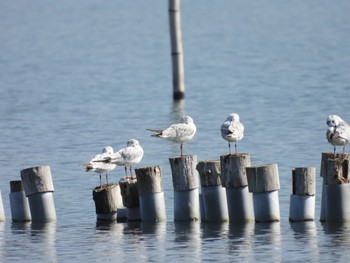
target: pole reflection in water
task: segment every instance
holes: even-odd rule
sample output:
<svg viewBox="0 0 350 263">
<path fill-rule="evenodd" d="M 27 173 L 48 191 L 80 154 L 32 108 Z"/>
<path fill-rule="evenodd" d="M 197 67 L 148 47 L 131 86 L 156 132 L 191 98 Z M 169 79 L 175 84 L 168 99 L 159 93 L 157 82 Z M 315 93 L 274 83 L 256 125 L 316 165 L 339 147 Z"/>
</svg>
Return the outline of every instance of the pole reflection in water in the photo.
<svg viewBox="0 0 350 263">
<path fill-rule="evenodd" d="M 38 223 L 33 223 L 32 221 L 31 225 L 30 234 L 31 241 L 35 246 L 35 250 L 34 248 L 35 255 L 40 256 L 42 261 L 51 262 L 57 262 L 56 239 L 56 222 Z"/>
<path fill-rule="evenodd" d="M 4 252 L 5 254 L 5 252 L 3 248 L 4 248 L 5 240 L 5 235 L 4 230 L 5 226 L 5 222 L 0 222 L 0 259 L 3 258 L 5 258 Z"/>
<path fill-rule="evenodd" d="M 294 233 L 293 238 L 294 236 L 294 240 L 298 242 L 298 249 L 301 253 L 301 249 L 305 250 L 306 253 L 308 257 L 313 259 L 314 262 L 318 262 L 319 256 L 318 236 L 316 224 L 314 221 L 307 221 L 303 222 L 290 222 L 291 229 L 292 229 Z"/>
<path fill-rule="evenodd" d="M 252 260 L 248 260 L 253 253 L 252 253 L 254 246 L 254 235 L 255 223 L 251 222 L 249 223 L 230 223 L 229 226 L 228 252 L 228 254 L 240 258 L 245 258 L 248 262 Z"/>
<path fill-rule="evenodd" d="M 217 238 L 222 239 L 227 239 L 228 237 L 229 224 L 228 222 L 216 223 L 207 223 L 207 222 L 201 224 L 202 230 L 202 238 L 204 239 L 208 239 L 213 238 L 213 239 Z"/>
<path fill-rule="evenodd" d="M 350 233 L 350 222 L 334 222 L 330 223 L 326 223 L 322 224 L 322 225 L 324 232 L 330 240 L 329 242 L 329 246 L 334 247 L 341 248 L 345 248 L 343 249 L 348 250 L 350 247 L 350 237 L 349 239 Z M 350 253 L 344 253 L 345 254 L 343 256 L 347 255 L 349 257 Z"/>
<path fill-rule="evenodd" d="M 282 262 L 281 237 L 280 222 L 272 222 L 268 223 L 256 223 L 254 231 L 254 245 L 253 250 L 255 255 L 259 257 L 254 259 L 258 261 L 262 258 L 260 257 L 268 256 L 270 262 Z"/>
<path fill-rule="evenodd" d="M 169 248 L 168 255 L 172 258 L 173 254 L 177 261 L 181 260 L 183 256 L 187 253 L 191 253 L 192 258 L 191 258 L 193 262 L 199 262 L 201 254 L 201 238 L 200 221 L 190 221 L 188 222 L 173 222 L 174 242 L 175 242 L 173 247 Z"/>
</svg>

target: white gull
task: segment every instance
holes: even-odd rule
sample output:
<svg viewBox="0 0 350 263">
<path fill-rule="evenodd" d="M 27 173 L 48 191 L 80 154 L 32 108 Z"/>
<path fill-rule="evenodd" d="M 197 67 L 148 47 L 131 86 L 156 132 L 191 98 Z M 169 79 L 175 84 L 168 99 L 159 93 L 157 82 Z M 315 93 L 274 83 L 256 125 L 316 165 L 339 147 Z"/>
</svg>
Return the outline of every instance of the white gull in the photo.
<svg viewBox="0 0 350 263">
<path fill-rule="evenodd" d="M 241 140 L 244 136 L 244 125 L 240 122 L 240 118 L 238 114 L 236 113 L 232 113 L 227 117 L 225 121 L 221 126 L 221 134 L 222 138 L 228 141 L 229 149 L 229 154 L 231 154 L 231 142 L 235 142 L 235 152 L 237 155 L 237 141 Z"/>
<path fill-rule="evenodd" d="M 350 127 L 342 118 L 337 115 L 329 115 L 327 119 L 327 124 L 329 127 L 327 130 L 326 135 L 327 139 L 330 144 L 334 146 L 334 155 L 336 151 L 336 146 L 343 146 L 343 153 L 345 153 L 345 145 L 349 143 L 350 141 Z"/>
<path fill-rule="evenodd" d="M 151 129 L 146 129 L 148 130 L 157 133 L 150 136 L 166 139 L 173 142 L 178 143 L 180 143 L 180 147 L 181 157 L 183 154 L 183 144 L 191 140 L 194 136 L 196 132 L 196 126 L 193 121 L 193 119 L 189 116 L 185 116 L 181 117 L 180 122 L 176 124 L 173 124 L 167 128 L 163 130 Z"/>
<path fill-rule="evenodd" d="M 86 168 L 86 172 L 94 172 L 99 174 L 100 178 L 100 187 L 102 184 L 101 174 L 104 173 L 106 174 L 106 181 L 108 186 L 108 173 L 113 170 L 116 166 L 115 164 L 103 162 L 106 158 L 110 158 L 110 157 L 113 153 L 113 149 L 111 146 L 107 146 L 103 148 L 102 153 L 103 154 L 98 154 L 94 157 L 92 158 L 88 164 L 82 164 L 80 165 Z"/>
</svg>

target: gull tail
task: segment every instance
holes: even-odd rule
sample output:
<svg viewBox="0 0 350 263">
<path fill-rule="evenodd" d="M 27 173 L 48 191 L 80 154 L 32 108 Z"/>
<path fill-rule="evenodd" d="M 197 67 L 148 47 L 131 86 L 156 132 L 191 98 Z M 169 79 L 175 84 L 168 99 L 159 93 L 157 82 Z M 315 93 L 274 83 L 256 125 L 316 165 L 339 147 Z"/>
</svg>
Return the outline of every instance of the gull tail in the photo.
<svg viewBox="0 0 350 263">
<path fill-rule="evenodd" d="M 94 167 L 90 164 L 79 164 L 82 166 L 86 168 L 86 172 L 88 172 L 92 170 L 93 168 Z"/>
<path fill-rule="evenodd" d="M 157 133 L 155 134 L 150 135 L 153 137 L 161 137 L 162 135 L 163 130 L 151 129 L 146 129 L 149 131 Z"/>
</svg>

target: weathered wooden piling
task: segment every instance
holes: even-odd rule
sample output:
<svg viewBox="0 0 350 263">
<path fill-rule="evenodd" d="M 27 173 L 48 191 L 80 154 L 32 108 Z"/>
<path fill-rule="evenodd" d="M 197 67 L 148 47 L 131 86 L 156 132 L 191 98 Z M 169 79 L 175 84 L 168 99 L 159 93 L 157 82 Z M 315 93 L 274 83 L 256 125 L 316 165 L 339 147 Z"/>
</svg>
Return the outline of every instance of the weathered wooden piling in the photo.
<svg viewBox="0 0 350 263">
<path fill-rule="evenodd" d="M 166 214 L 164 194 L 162 190 L 162 185 L 161 180 L 162 176 L 160 166 L 155 166 L 153 167 L 147 167 L 143 168 L 135 169 L 137 179 L 140 207 L 141 220 L 144 222 L 161 222 L 166 221 Z"/>
<path fill-rule="evenodd" d="M 246 167 L 249 167 L 251 163 L 250 159 L 250 155 L 245 153 L 239 153 L 241 154 L 229 155 L 224 155 L 220 156 L 221 173 L 221 177 L 222 185 L 226 188 L 227 202 L 230 222 L 235 222 L 239 223 L 248 222 L 255 222 L 253 200 L 253 194 L 249 192 L 248 187 L 248 182 L 247 178 Z"/>
<path fill-rule="evenodd" d="M 0 192 L 0 222 L 4 222 L 5 220 L 5 214 L 3 205 L 1 191 Z"/>
<path fill-rule="evenodd" d="M 345 156 L 341 153 L 337 153 L 335 154 L 332 152 L 323 152 L 321 155 L 321 162 L 320 173 L 320 177 L 322 177 L 322 190 L 321 203 L 320 216 L 320 220 L 321 222 L 325 222 L 326 220 L 326 204 L 325 206 L 326 200 L 326 183 L 327 165 L 327 161 L 330 159 L 340 159 L 344 157 L 347 157 L 345 154 Z"/>
<path fill-rule="evenodd" d="M 334 153 L 322 153 L 321 164 L 321 174 L 324 183 L 322 197 L 323 204 L 321 204 L 321 209 L 323 205 L 323 211 L 321 210 L 321 216 L 320 220 L 322 219 L 329 222 L 350 222 L 350 207 L 348 204 L 348 200 L 350 200 L 350 186 L 349 182 L 350 172 L 350 154 L 338 154 L 334 155 Z M 324 217 L 322 218 L 322 211 Z"/>
<path fill-rule="evenodd" d="M 315 189 L 316 191 L 315 173 L 316 169 L 313 167 L 300 167 L 292 170 L 292 194 L 290 197 L 290 201 L 289 220 L 293 222 L 302 221 L 313 221 L 315 216 Z"/>
<path fill-rule="evenodd" d="M 130 221 L 139 221 L 141 220 L 140 207 L 139 199 L 138 186 L 137 180 L 135 178 L 125 177 L 119 181 L 120 189 L 123 201 L 123 205 L 127 208 L 127 220 Z"/>
<path fill-rule="evenodd" d="M 181 28 L 180 3 L 180 0 L 169 0 L 169 12 L 170 32 L 172 64 L 173 86 L 173 98 L 175 101 L 184 99 L 185 95 L 184 71 L 183 52 Z"/>
<path fill-rule="evenodd" d="M 200 216 L 199 203 L 199 186 L 198 173 L 196 169 L 197 161 L 197 155 L 182 155 L 184 156 L 169 158 L 172 173 L 172 177 L 174 192 L 174 221 L 188 221 L 199 220 Z"/>
<path fill-rule="evenodd" d="M 31 216 L 29 204 L 28 199 L 25 194 L 23 187 L 22 181 L 18 180 L 20 181 L 10 181 L 10 192 L 9 196 L 10 204 L 12 219 L 13 222 L 24 222 L 31 221 Z"/>
<path fill-rule="evenodd" d="M 95 203 L 95 207 L 97 219 L 97 221 L 114 221 L 117 219 L 118 199 L 119 198 L 118 191 L 119 185 L 117 184 L 107 184 L 109 185 L 104 185 L 95 187 L 92 194 L 93 194 L 93 199 Z"/>
<path fill-rule="evenodd" d="M 196 168 L 200 175 L 201 189 L 204 213 L 204 218 L 201 217 L 202 221 L 213 222 L 224 222 L 229 220 L 228 210 L 227 207 L 226 192 L 221 184 L 220 173 L 221 175 L 220 166 L 220 161 L 201 161 L 197 164 Z"/>
<path fill-rule="evenodd" d="M 246 168 L 248 183 L 249 191 L 253 193 L 253 197 L 255 220 L 257 222 L 269 222 L 280 221 L 279 197 L 278 193 L 278 189 L 280 189 L 278 169 L 277 163 L 250 167 Z"/>
<path fill-rule="evenodd" d="M 54 189 L 52 179 L 51 171 L 49 166 L 38 166 L 21 170 L 21 177 L 23 186 L 29 203 L 32 220 L 34 222 L 51 222 L 57 220 L 54 202 L 53 195 Z"/>
</svg>

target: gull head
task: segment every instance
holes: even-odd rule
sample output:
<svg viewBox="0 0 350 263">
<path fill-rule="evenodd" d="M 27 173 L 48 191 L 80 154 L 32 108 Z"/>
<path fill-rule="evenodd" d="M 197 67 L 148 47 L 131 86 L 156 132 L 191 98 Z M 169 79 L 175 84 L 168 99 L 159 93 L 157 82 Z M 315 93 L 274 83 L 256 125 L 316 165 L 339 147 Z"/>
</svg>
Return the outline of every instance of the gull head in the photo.
<svg viewBox="0 0 350 263">
<path fill-rule="evenodd" d="M 335 115 L 330 115 L 329 117 L 328 115 L 327 121 L 327 125 L 330 127 L 334 127 L 339 125 L 339 123 L 343 121 L 339 116 Z"/>
<path fill-rule="evenodd" d="M 240 120 L 240 118 L 238 114 L 237 113 L 233 113 L 231 114 L 227 117 L 226 121 L 239 122 Z"/>
<path fill-rule="evenodd" d="M 188 124 L 193 123 L 193 119 L 189 116 L 183 116 L 182 118 L 181 116 L 180 123 Z"/>
<path fill-rule="evenodd" d="M 134 147 L 139 145 L 139 141 L 135 139 L 132 139 L 127 142 L 127 146 L 130 146 Z"/>
<path fill-rule="evenodd" d="M 111 146 L 107 146 L 103 148 L 102 153 L 105 154 L 113 154 L 113 148 Z"/>
</svg>

